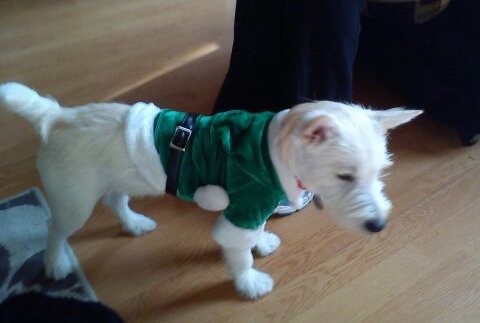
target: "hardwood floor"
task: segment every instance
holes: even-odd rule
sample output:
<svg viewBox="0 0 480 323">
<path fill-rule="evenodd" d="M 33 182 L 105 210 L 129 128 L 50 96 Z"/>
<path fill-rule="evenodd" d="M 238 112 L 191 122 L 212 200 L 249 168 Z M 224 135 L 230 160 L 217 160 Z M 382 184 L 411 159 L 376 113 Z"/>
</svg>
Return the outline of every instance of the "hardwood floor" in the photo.
<svg viewBox="0 0 480 323">
<path fill-rule="evenodd" d="M 391 133 L 390 146 L 395 155 L 395 164 L 387 181 L 387 191 L 395 206 L 388 229 L 378 235 L 360 236 L 339 228 L 326 214 L 310 207 L 294 216 L 269 221 L 267 226 L 282 237 L 284 243 L 275 254 L 256 261 L 257 267 L 272 274 L 277 284 L 273 293 L 255 302 L 243 300 L 236 295 L 221 260 L 219 250 L 210 237 L 210 231 L 217 216 L 170 197 L 135 200 L 132 204 L 135 210 L 151 215 L 158 223 L 157 231 L 143 237 L 133 238 L 122 233 L 118 222 L 104 207 L 98 206 L 86 226 L 70 240 L 88 278 L 101 300 L 116 310 L 129 322 L 272 322 L 283 321 L 308 322 L 479 322 L 480 314 L 480 147 L 462 148 L 453 132 L 425 118 L 416 121 Z M 13 79 L 26 83 L 54 96 L 67 105 L 111 99 L 129 102 L 147 101 L 197 112 L 209 112 L 227 67 L 232 38 L 234 1 L 211 0 L 199 1 L 184 0 L 168 1 L 143 0 L 133 1 L 0 1 L 0 82 Z M 5 197 L 40 183 L 35 168 L 35 155 L 39 142 L 30 125 L 23 120 L 0 111 L 0 197 Z M 385 107 L 397 104 L 401 99 L 364 73 L 356 85 L 356 100 L 374 106 Z"/>
</svg>

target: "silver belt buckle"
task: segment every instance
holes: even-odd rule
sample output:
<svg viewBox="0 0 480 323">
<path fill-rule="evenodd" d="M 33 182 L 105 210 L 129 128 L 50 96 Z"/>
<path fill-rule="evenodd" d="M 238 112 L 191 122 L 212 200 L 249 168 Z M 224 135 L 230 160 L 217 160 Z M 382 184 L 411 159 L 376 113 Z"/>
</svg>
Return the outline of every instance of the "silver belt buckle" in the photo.
<svg viewBox="0 0 480 323">
<path fill-rule="evenodd" d="M 170 142 L 170 147 L 177 150 L 184 152 L 191 136 L 192 132 L 192 130 L 181 126 L 177 126 L 174 134 L 171 141 Z M 181 132 L 186 133 L 186 139 L 183 147 L 179 146 L 180 143 L 174 143 L 174 142 L 178 135 L 179 140 L 182 138 L 180 134 Z"/>
</svg>

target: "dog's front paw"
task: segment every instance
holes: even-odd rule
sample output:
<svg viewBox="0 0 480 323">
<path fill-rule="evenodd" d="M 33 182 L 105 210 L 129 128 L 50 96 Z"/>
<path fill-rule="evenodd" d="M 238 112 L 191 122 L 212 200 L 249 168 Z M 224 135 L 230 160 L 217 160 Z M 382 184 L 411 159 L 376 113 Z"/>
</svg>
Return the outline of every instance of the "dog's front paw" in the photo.
<svg viewBox="0 0 480 323">
<path fill-rule="evenodd" d="M 257 243 L 254 248 L 254 249 L 258 255 L 263 256 L 261 257 L 266 256 L 272 253 L 277 250 L 281 243 L 281 240 L 276 234 L 269 232 L 266 231 L 262 233 L 258 239 Z"/>
<path fill-rule="evenodd" d="M 156 222 L 153 220 L 143 215 L 133 212 L 123 223 L 123 229 L 131 234 L 135 236 L 139 236 L 147 233 L 154 230 L 156 227 Z"/>
<path fill-rule="evenodd" d="M 272 278 L 267 274 L 251 268 L 240 275 L 235 279 L 235 287 L 239 294 L 247 298 L 251 299 L 255 299 L 261 297 L 266 294 L 272 291 L 274 283 Z"/>
</svg>

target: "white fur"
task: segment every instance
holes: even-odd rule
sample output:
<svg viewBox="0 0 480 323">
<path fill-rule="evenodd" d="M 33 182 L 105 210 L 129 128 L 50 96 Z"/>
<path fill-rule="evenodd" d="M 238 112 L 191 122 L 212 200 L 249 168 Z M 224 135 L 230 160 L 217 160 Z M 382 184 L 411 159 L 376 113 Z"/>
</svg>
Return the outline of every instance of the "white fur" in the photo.
<svg viewBox="0 0 480 323">
<path fill-rule="evenodd" d="M 329 213 L 350 228 L 362 229 L 367 220 L 376 219 L 386 221 L 392 205 L 382 192 L 383 185 L 381 181 L 382 171 L 392 164 L 386 149 L 386 129 L 403 123 L 422 112 L 417 110 L 407 111 L 394 109 L 394 119 L 388 119 L 392 111 L 373 111 L 364 109 L 358 106 L 325 101 L 301 104 L 288 113 L 282 112 L 276 116 L 270 127 L 270 139 L 273 144 L 270 149 L 272 159 L 283 185 L 291 187 L 293 191 L 285 190 L 292 202 L 298 194 L 293 187 L 297 178 L 308 190 L 321 195 Z M 319 127 L 328 127 L 325 138 L 313 139 L 303 132 L 318 119 L 322 119 Z M 295 120 L 295 126 L 288 134 L 289 140 L 275 134 L 283 132 L 282 126 L 288 129 L 288 118 Z M 340 180 L 337 175 L 349 173 L 356 179 L 351 183 Z M 287 146 L 291 151 L 286 158 L 281 156 L 282 146 Z M 399 115 L 399 110 L 404 112 L 403 119 Z"/>
<path fill-rule="evenodd" d="M 281 243 L 281 239 L 275 234 L 271 232 L 265 231 L 264 230 L 260 236 L 259 236 L 255 246 L 254 249 L 257 253 L 259 255 L 263 257 L 269 255 L 277 250 Z"/>
<path fill-rule="evenodd" d="M 0 105 L 5 107 L 13 112 L 21 115 L 31 122 L 35 127 L 40 135 L 42 141 L 47 141 L 48 136 L 51 125 L 60 114 L 61 110 L 59 103 L 52 99 L 41 97 L 36 91 L 18 83 L 6 83 L 0 86 Z"/>
<path fill-rule="evenodd" d="M 55 100 L 39 96 L 37 92 L 17 83 L 0 84 L 0 104 L 31 121 L 42 137 L 43 142 L 38 153 L 37 166 L 45 188 L 52 213 L 49 229 L 48 243 L 44 258 L 47 274 L 56 279 L 64 277 L 73 270 L 66 253 L 67 239 L 86 222 L 97 202 L 102 199 L 119 218 L 124 229 L 134 235 L 141 235 L 154 229 L 156 225 L 154 221 L 128 208 L 129 196 L 165 194 L 166 176 L 153 142 L 153 120 L 159 109 L 153 104 L 138 103 L 132 106 L 114 103 L 89 104 L 73 109 L 60 107 Z M 298 185 L 299 180 L 308 190 L 321 195 L 332 216 L 354 228 L 364 228 L 365 222 L 371 220 L 386 221 L 391 205 L 382 192 L 381 171 L 391 164 L 386 148 L 385 131 L 409 120 L 421 112 L 417 111 L 390 110 L 374 112 L 357 106 L 323 101 L 304 104 L 276 114 L 269 127 L 269 152 L 284 191 L 291 202 L 298 204 L 303 191 Z M 280 246 L 280 239 L 275 234 L 264 231 L 264 225 L 254 231 L 238 228 L 221 215 L 213 231 L 213 237 L 221 245 L 227 266 L 239 293 L 249 298 L 261 297 L 273 289 L 273 279 L 268 275 L 253 268 L 252 247 L 261 257 L 273 252 Z M 194 199 L 198 205 L 208 210 L 224 210 L 229 204 L 228 194 L 221 187 L 208 185 L 197 189 Z M 341 180 L 349 175 L 353 181 Z"/>
<path fill-rule="evenodd" d="M 118 193 L 112 192 L 106 194 L 103 199 L 104 204 L 110 208 L 119 218 L 122 224 L 123 229 L 127 232 L 133 235 L 138 236 L 142 235 L 155 229 L 156 225 L 155 221 L 141 214 L 135 212 L 130 209 L 128 205 L 129 197 L 123 193 Z"/>
</svg>

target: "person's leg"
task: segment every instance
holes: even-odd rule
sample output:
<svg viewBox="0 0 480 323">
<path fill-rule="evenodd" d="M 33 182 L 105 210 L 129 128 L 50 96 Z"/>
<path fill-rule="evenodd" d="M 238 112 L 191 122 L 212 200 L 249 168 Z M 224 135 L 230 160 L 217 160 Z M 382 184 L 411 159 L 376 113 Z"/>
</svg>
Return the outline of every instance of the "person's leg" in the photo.
<svg viewBox="0 0 480 323">
<path fill-rule="evenodd" d="M 294 29 L 298 25 L 292 26 L 294 34 L 303 35 L 299 44 L 292 44 L 290 57 L 294 58 L 294 53 L 300 55 L 299 59 L 290 63 L 291 68 L 287 75 L 290 79 L 285 89 L 295 88 L 296 92 L 289 99 L 291 104 L 312 100 L 327 100 L 348 102 L 352 101 L 353 67 L 356 55 L 361 27 L 360 20 L 361 12 L 364 1 L 360 0 L 338 0 L 320 1 L 311 0 L 302 2 L 306 4 L 298 14 L 297 18 L 301 28 Z M 301 86 L 301 79 L 305 79 L 305 84 Z"/>
<path fill-rule="evenodd" d="M 279 85 L 280 76 L 281 56 L 283 21 L 282 15 L 283 11 L 283 0 L 237 0 L 235 16 L 234 37 L 229 69 L 218 96 L 213 112 L 216 113 L 236 109 L 243 109 L 251 111 L 261 111 L 267 109 L 273 109 L 278 103 L 278 95 L 281 91 Z"/>
<path fill-rule="evenodd" d="M 320 100 L 324 99 L 342 101 L 352 101 L 352 70 L 357 48 L 360 29 L 360 13 L 363 0 L 300 0 L 296 1 L 280 0 L 238 0 L 235 19 L 234 41 L 229 70 L 219 94 L 214 110 L 215 113 L 234 109 L 243 109 L 253 111 L 271 110 L 276 111 L 288 108 L 298 103 L 316 99 Z"/>
</svg>

